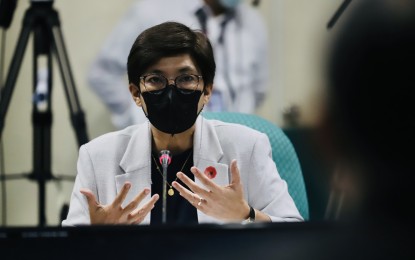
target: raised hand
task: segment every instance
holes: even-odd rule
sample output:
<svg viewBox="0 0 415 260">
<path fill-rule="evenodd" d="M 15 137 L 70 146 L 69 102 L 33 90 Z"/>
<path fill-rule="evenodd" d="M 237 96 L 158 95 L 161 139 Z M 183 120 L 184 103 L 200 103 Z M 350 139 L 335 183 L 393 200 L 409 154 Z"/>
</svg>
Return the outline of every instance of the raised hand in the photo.
<svg viewBox="0 0 415 260">
<path fill-rule="evenodd" d="M 198 185 L 183 173 L 179 172 L 177 176 L 190 190 L 187 189 L 177 182 L 173 182 L 174 188 L 178 190 L 182 196 L 198 209 L 208 215 L 219 219 L 231 221 L 240 221 L 248 217 L 250 208 L 248 204 L 244 199 L 243 192 L 243 187 L 241 182 L 240 175 L 236 160 L 231 161 L 230 169 L 232 178 L 231 184 L 223 187 L 218 185 L 213 182 L 196 167 L 192 167 L 191 171 L 194 175 L 207 188 L 205 189 Z"/>
<path fill-rule="evenodd" d="M 116 197 L 112 203 L 108 205 L 101 205 L 96 199 L 95 195 L 88 189 L 81 189 L 80 192 L 87 198 L 89 209 L 91 224 L 137 224 L 142 222 L 145 217 L 154 207 L 155 203 L 160 197 L 156 194 L 145 204 L 140 208 L 136 208 L 140 203 L 151 191 L 147 188 L 142 191 L 127 205 L 123 209 L 122 204 L 125 199 L 127 194 L 131 187 L 131 183 L 127 182 L 123 186 L 120 193 Z"/>
</svg>

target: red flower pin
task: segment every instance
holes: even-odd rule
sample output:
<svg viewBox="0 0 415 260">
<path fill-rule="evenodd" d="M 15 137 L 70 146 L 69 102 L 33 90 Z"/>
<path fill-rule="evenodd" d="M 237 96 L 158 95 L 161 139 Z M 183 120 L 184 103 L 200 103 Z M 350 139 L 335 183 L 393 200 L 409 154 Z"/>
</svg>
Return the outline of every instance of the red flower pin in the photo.
<svg viewBox="0 0 415 260">
<path fill-rule="evenodd" d="M 217 172 L 215 168 L 216 167 L 210 166 L 208 167 L 204 170 L 204 174 L 210 179 L 212 179 L 216 177 Z"/>
</svg>

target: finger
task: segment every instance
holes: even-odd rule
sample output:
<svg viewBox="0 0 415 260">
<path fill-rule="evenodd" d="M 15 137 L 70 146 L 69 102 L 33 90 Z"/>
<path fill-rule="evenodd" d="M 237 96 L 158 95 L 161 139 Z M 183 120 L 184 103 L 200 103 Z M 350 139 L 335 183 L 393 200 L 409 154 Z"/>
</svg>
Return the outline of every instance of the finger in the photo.
<svg viewBox="0 0 415 260">
<path fill-rule="evenodd" d="M 189 189 L 195 193 L 200 194 L 203 196 L 207 196 L 208 195 L 208 191 L 205 190 L 199 186 L 192 180 L 187 176 L 181 172 L 179 172 L 178 171 L 177 176 L 184 184 L 186 184 Z"/>
<path fill-rule="evenodd" d="M 145 215 L 144 215 L 139 212 L 137 215 L 133 215 L 129 216 L 130 224 L 140 224 L 145 218 L 148 213 Z M 150 210 L 151 210 L 155 207 L 153 206 Z"/>
<path fill-rule="evenodd" d="M 200 200 L 198 196 L 197 198 L 196 195 L 184 187 L 176 181 L 175 180 L 172 184 L 172 185 L 175 189 L 179 191 L 179 194 L 193 205 L 196 206 L 197 202 Z"/>
<path fill-rule="evenodd" d="M 142 208 L 141 209 L 137 209 L 129 214 L 128 219 L 133 223 L 141 222 L 149 212 L 153 209 L 155 204 L 158 200 L 159 199 L 159 195 L 158 194 L 154 194 L 148 202 L 144 204 Z"/>
<path fill-rule="evenodd" d="M 154 208 L 154 203 L 153 205 L 150 209 L 146 214 L 140 214 L 140 212 L 138 212 L 138 214 L 133 217 L 130 218 L 133 220 L 133 221 L 129 223 L 134 224 L 140 224 L 145 218 L 148 213 Z"/>
<path fill-rule="evenodd" d="M 89 208 L 91 209 L 95 208 L 100 205 L 99 204 L 97 201 L 95 196 L 91 190 L 82 188 L 81 190 L 80 188 L 80 193 L 81 193 L 86 197 L 88 204 Z"/>
<path fill-rule="evenodd" d="M 230 166 L 232 181 L 231 179 L 231 184 L 240 184 L 241 180 L 240 175 L 239 168 L 238 168 L 236 159 L 235 159 L 231 161 L 231 168 Z"/>
<path fill-rule="evenodd" d="M 146 203 L 144 205 L 142 208 L 144 216 L 148 214 L 154 206 L 155 204 L 159 199 L 159 195 L 158 194 L 154 194 L 156 195 L 153 195 L 151 199 Z"/>
<path fill-rule="evenodd" d="M 124 209 L 124 212 L 130 212 L 136 208 L 141 202 L 150 192 L 151 191 L 147 188 L 146 188 L 138 194 Z"/>
<path fill-rule="evenodd" d="M 129 182 L 125 182 L 122 188 L 120 193 L 118 194 L 113 202 L 113 205 L 120 206 L 123 202 L 124 201 L 131 186 L 131 183 Z"/>
<path fill-rule="evenodd" d="M 198 180 L 208 189 L 212 191 L 213 191 L 219 188 L 219 186 L 217 185 L 212 181 L 196 167 L 191 167 L 191 171 Z"/>
</svg>

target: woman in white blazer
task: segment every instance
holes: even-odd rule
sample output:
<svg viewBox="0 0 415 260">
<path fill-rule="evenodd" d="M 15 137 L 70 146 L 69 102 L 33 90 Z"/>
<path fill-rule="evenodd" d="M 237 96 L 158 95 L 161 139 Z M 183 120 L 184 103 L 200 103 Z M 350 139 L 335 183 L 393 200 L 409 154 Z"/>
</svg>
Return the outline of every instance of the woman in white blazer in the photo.
<svg viewBox="0 0 415 260">
<path fill-rule="evenodd" d="M 138 36 L 131 49 L 127 63 L 130 91 L 137 106 L 142 108 L 148 119 L 146 123 L 131 126 L 119 131 L 103 135 L 82 146 L 79 151 L 78 172 L 71 198 L 68 216 L 63 222 L 63 226 L 93 224 L 151 224 L 218 223 L 252 221 L 303 221 L 288 191 L 287 184 L 280 177 L 271 155 L 271 146 L 266 135 L 245 126 L 204 119 L 200 114 L 211 96 L 215 71 L 215 64 L 211 44 L 203 33 L 192 30 L 180 23 L 166 22 L 148 29 Z"/>
</svg>

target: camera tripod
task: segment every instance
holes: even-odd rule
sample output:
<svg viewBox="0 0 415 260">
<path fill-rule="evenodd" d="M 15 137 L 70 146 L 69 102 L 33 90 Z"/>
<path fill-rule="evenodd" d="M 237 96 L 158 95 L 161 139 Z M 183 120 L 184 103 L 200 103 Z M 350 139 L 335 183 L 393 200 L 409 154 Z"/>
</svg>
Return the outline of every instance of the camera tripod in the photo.
<svg viewBox="0 0 415 260">
<path fill-rule="evenodd" d="M 9 69 L 4 87 L 2 89 L 0 104 L 0 137 L 3 131 L 5 118 L 10 101 L 29 38 L 30 34 L 34 32 L 33 87 L 33 93 L 36 92 L 38 77 L 39 57 L 46 57 L 47 69 L 47 95 L 41 96 L 43 102 L 47 106 L 40 107 L 37 101 L 39 97 L 34 99 L 32 111 L 33 139 L 33 169 L 32 173 L 19 175 L 15 174 L 11 177 L 6 179 L 28 178 L 37 182 L 39 187 L 38 191 L 39 199 L 39 226 L 45 226 L 46 222 L 45 206 L 45 183 L 50 180 L 59 178 L 54 177 L 51 171 L 51 136 L 52 114 L 51 106 L 52 80 L 52 54 L 56 55 L 67 101 L 69 108 L 72 127 L 75 129 L 77 141 L 79 146 L 87 142 L 88 139 L 84 114 L 80 106 L 76 89 L 62 35 L 59 18 L 57 11 L 52 8 L 53 0 L 49 1 L 39 1 L 31 0 L 31 5 L 25 13 L 22 27 Z"/>
</svg>

